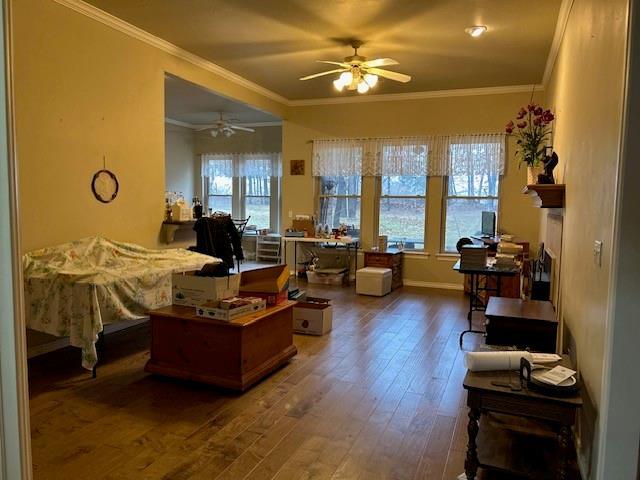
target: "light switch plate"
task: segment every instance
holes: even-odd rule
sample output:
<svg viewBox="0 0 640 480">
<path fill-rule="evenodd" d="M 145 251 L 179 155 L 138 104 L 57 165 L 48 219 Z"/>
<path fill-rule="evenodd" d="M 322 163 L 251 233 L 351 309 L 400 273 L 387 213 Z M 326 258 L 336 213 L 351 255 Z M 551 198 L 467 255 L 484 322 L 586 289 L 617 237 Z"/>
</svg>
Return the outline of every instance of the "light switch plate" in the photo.
<svg viewBox="0 0 640 480">
<path fill-rule="evenodd" d="M 597 266 L 601 266 L 602 256 L 602 246 L 603 242 L 598 240 L 597 239 L 594 243 L 593 253 L 594 257 L 594 262 Z"/>
</svg>

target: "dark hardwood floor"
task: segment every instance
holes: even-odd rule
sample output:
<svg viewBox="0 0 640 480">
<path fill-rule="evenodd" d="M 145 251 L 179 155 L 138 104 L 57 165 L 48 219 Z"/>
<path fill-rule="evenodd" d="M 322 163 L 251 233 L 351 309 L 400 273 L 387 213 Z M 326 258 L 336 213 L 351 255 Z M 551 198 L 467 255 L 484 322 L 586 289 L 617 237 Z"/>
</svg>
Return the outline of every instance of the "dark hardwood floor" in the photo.
<svg viewBox="0 0 640 480">
<path fill-rule="evenodd" d="M 464 404 L 462 352 L 458 349 L 458 333 L 465 328 L 467 304 L 462 292 L 404 287 L 383 298 L 357 296 L 351 288 L 311 287 L 307 293 L 334 299 L 334 330 L 324 337 L 294 336 L 300 353 L 288 364 L 242 395 L 207 386 L 152 376 L 142 370 L 148 357 L 149 329 L 147 323 L 106 337 L 106 355 L 94 380 L 80 366 L 79 350 L 68 348 L 30 360 L 31 418 L 34 473 L 36 479 L 383 479 L 454 479 L 462 472 L 466 440 L 467 411 Z M 476 340 L 469 334 L 464 340 L 471 348 Z"/>
</svg>

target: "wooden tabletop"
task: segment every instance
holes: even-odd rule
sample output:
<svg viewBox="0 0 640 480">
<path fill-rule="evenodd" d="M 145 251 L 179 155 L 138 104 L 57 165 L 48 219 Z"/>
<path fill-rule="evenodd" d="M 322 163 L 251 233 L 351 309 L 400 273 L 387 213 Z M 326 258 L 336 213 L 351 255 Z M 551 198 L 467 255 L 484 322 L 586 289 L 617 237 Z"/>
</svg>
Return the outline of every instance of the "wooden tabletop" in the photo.
<svg viewBox="0 0 640 480">
<path fill-rule="evenodd" d="M 463 383 L 463 387 L 468 390 L 497 393 L 504 395 L 522 398 L 530 398 L 579 407 L 583 403 L 579 392 L 572 396 L 562 397 L 546 395 L 537 391 L 531 390 L 524 388 L 519 391 L 514 391 L 507 387 L 493 385 L 492 382 L 511 382 L 515 384 L 520 384 L 519 372 L 515 369 L 510 375 L 509 371 L 493 371 L 477 372 L 467 371 Z M 571 368 L 571 364 L 568 356 L 564 355 L 560 362 L 553 364 L 548 364 L 548 366 L 562 365 Z"/>
<path fill-rule="evenodd" d="M 488 317 L 496 317 L 511 318 L 543 321 L 547 322 L 558 323 L 553 306 L 550 301 L 524 300 L 515 298 L 497 297 L 490 297 L 485 314 Z"/>
<path fill-rule="evenodd" d="M 149 312 L 149 316 L 178 318 L 191 321 L 213 323 L 235 327 L 244 327 L 280 311 L 293 307 L 297 302 L 288 300 L 277 305 L 268 307 L 264 310 L 260 311 L 236 318 L 230 321 L 225 321 L 199 316 L 196 313 L 196 307 L 186 306 L 172 305 L 154 310 Z"/>
<path fill-rule="evenodd" d="M 460 263 L 460 259 L 454 264 L 453 269 L 461 273 L 470 274 L 493 275 L 502 275 L 506 276 L 519 274 L 521 270 L 521 266 L 511 267 L 497 267 L 494 265 L 488 265 L 484 267 L 472 268 L 461 268 Z"/>
</svg>

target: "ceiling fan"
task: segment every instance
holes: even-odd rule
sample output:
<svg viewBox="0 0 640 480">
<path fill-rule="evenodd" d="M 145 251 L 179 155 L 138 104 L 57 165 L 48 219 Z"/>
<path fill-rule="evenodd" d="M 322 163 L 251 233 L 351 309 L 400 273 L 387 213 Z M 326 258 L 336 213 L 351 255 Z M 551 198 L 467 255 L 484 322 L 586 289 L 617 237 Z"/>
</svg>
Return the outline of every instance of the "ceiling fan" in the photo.
<svg viewBox="0 0 640 480">
<path fill-rule="evenodd" d="M 231 123 L 223 118 L 223 114 L 221 111 L 219 114 L 219 119 L 216 123 L 208 125 L 201 125 L 195 130 L 198 131 L 211 130 L 210 134 L 214 137 L 216 137 L 220 134 L 226 137 L 230 137 L 231 135 L 235 134 L 237 130 L 249 132 L 255 132 L 255 130 L 251 128 L 245 127 Z"/>
<path fill-rule="evenodd" d="M 333 81 L 334 86 L 338 91 L 342 91 L 345 87 L 349 90 L 357 90 L 358 93 L 363 94 L 367 92 L 376 85 L 378 81 L 378 76 L 399 82 L 406 83 L 411 80 L 411 76 L 400 73 L 379 68 L 384 66 L 397 65 L 398 62 L 390 58 L 380 58 L 369 60 L 365 57 L 358 55 L 358 50 L 363 43 L 355 40 L 351 45 L 354 50 L 354 55 L 345 57 L 343 62 L 330 61 L 326 60 L 319 60 L 317 62 L 337 65 L 341 68 L 339 68 L 299 78 L 303 81 L 330 74 L 339 73 L 339 77 Z"/>
</svg>

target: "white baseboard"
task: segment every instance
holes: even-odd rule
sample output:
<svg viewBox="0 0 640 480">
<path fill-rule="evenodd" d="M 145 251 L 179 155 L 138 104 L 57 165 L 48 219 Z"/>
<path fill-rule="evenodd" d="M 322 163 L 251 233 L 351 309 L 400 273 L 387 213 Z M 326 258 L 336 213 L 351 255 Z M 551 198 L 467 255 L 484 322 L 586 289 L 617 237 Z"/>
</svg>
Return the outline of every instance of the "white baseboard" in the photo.
<svg viewBox="0 0 640 480">
<path fill-rule="evenodd" d="M 403 279 L 403 286 L 409 286 L 425 288 L 443 289 L 452 290 L 456 290 L 463 291 L 463 284 L 451 283 L 437 282 L 433 282 L 421 281 L 415 280 Z"/>
<path fill-rule="evenodd" d="M 70 345 L 68 337 L 61 337 L 47 343 L 28 347 L 27 354 L 28 358 L 31 358 L 64 348 Z M 107 334 L 113 333 L 148 321 L 149 317 L 142 317 L 144 318 L 124 322 L 120 322 L 104 326 L 104 333 Z"/>
</svg>

